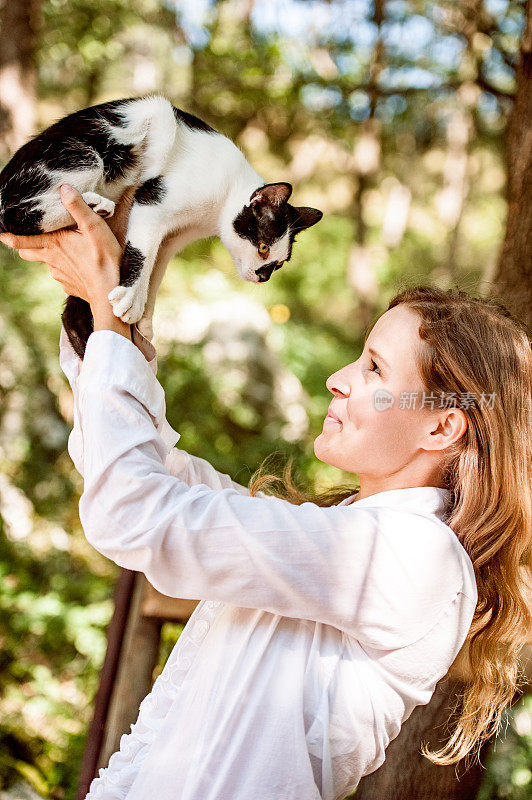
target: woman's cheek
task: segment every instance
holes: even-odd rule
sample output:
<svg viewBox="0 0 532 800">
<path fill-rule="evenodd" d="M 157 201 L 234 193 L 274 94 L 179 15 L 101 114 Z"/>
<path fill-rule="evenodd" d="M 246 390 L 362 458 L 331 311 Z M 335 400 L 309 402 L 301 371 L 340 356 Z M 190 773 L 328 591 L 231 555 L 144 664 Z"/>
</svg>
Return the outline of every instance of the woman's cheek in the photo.
<svg viewBox="0 0 532 800">
<path fill-rule="evenodd" d="M 396 455 L 397 460 L 400 462 L 406 458 L 410 457 L 416 438 L 414 434 L 415 426 L 411 411 L 403 408 L 394 408 L 383 413 L 382 430 L 388 441 L 392 450 Z"/>
<path fill-rule="evenodd" d="M 350 427 L 359 430 L 361 430 L 368 426 L 372 426 L 376 417 L 376 411 L 373 391 L 364 394 L 356 395 L 351 394 L 347 406 L 347 421 Z"/>
<path fill-rule="evenodd" d="M 365 440 L 365 445 L 372 449 L 388 448 L 392 442 L 397 446 L 401 443 L 403 430 L 402 423 L 402 411 L 396 407 L 395 403 L 391 405 L 382 402 L 382 392 L 377 395 L 373 391 L 370 397 L 359 403 L 356 410 L 352 412 L 353 426 Z"/>
</svg>

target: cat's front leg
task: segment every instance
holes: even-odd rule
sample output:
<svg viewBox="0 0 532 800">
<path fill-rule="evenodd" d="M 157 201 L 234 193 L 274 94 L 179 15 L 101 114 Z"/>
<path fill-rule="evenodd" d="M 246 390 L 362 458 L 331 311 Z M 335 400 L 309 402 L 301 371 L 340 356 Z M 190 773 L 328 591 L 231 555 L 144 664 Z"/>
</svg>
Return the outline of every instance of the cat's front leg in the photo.
<svg viewBox="0 0 532 800">
<path fill-rule="evenodd" d="M 153 317 L 157 293 L 169 262 L 173 255 L 181 251 L 188 243 L 201 238 L 202 232 L 198 229 L 191 226 L 185 228 L 177 229 L 165 235 L 159 248 L 155 264 L 150 277 L 148 295 L 143 315 L 137 326 L 140 331 L 150 342 L 153 337 Z"/>
<path fill-rule="evenodd" d="M 144 255 L 140 249 L 134 246 L 128 241 L 121 261 L 121 275 L 130 269 L 134 278 L 121 278 L 121 283 L 109 293 L 108 298 L 112 305 L 114 314 L 128 324 L 132 324 L 138 321 L 142 317 L 148 296 L 149 278 L 153 264 L 153 259 L 149 260 L 147 255 Z"/>
<path fill-rule="evenodd" d="M 142 316 L 147 302 L 150 279 L 160 243 L 165 231 L 160 207 L 142 205 L 134 202 L 129 216 L 126 243 L 120 267 L 120 284 L 109 293 L 108 298 L 112 304 L 114 314 L 128 324 L 138 322 Z"/>
</svg>

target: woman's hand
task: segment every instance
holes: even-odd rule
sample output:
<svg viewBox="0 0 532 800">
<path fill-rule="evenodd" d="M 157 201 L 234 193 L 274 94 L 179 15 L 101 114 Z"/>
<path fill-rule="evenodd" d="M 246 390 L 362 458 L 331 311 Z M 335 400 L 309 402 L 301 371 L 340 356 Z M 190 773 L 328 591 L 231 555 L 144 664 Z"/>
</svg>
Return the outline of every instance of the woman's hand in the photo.
<svg viewBox="0 0 532 800">
<path fill-rule="evenodd" d="M 20 257 L 29 261 L 40 261 L 46 263 L 53 278 L 59 282 L 67 294 L 79 297 L 89 302 L 92 308 L 109 305 L 108 294 L 119 283 L 122 248 L 108 224 L 85 203 L 80 193 L 76 189 L 63 185 L 61 192 L 61 199 L 65 208 L 77 224 L 77 229 L 66 229 L 30 236 L 19 236 L 8 233 L 0 234 L 0 241 L 19 250 Z M 116 227 L 123 227 L 123 214 L 114 221 Z"/>
</svg>

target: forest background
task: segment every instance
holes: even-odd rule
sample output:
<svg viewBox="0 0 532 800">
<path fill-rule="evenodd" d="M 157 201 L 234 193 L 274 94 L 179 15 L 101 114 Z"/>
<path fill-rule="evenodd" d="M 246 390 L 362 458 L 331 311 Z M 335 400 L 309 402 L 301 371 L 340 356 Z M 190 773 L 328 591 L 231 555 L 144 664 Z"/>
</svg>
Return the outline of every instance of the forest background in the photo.
<svg viewBox="0 0 532 800">
<path fill-rule="evenodd" d="M 359 356 L 366 328 L 403 284 L 423 283 L 487 294 L 494 290 L 506 228 L 508 175 L 506 144 L 527 10 L 524 3 L 501 0 L 438 2 L 407 0 L 219 0 L 0 0 L 0 163 L 4 163 L 28 137 L 71 111 L 111 99 L 161 92 L 177 106 L 194 113 L 237 143 L 266 182 L 285 180 L 294 185 L 291 203 L 323 209 L 323 221 L 299 237 L 291 260 L 264 286 L 240 282 L 227 252 L 215 239 L 191 245 L 171 261 L 159 293 L 154 322 L 160 381 L 166 392 L 168 421 L 181 434 L 180 445 L 244 484 L 265 455 L 278 451 L 294 454 L 298 478 L 320 488 L 353 478 L 315 460 L 312 444 L 321 427 L 330 397 L 324 385 L 329 374 Z M 86 543 L 77 515 L 82 482 L 69 457 L 66 443 L 72 424 L 72 394 L 57 359 L 63 292 L 43 265 L 24 262 L 4 248 L 0 250 L 0 789 L 22 778 L 46 798 L 73 799 L 113 608 L 112 591 L 119 569 Z M 532 701 L 528 694 L 508 712 L 506 731 L 490 754 L 479 798 L 521 800 L 532 797 Z M 156 678 L 182 628 L 165 624 Z M 515 311 L 528 300 L 522 286 L 506 287 Z"/>
</svg>

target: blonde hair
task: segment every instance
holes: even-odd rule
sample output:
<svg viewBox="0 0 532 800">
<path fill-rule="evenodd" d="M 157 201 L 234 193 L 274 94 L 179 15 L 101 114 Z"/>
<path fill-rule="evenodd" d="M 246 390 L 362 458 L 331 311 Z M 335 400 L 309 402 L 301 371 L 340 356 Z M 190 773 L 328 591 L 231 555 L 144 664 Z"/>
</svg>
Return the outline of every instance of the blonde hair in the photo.
<svg viewBox="0 0 532 800">
<path fill-rule="evenodd" d="M 478 589 L 478 602 L 466 643 L 470 670 L 462 692 L 457 695 L 453 713 L 459 708 L 456 727 L 445 747 L 433 753 L 423 744 L 420 752 L 436 765 L 450 765 L 473 753 L 478 757 L 483 743 L 500 732 L 503 713 L 525 682 L 519 656 L 532 628 L 529 588 L 532 569 L 532 357 L 530 332 L 500 301 L 472 296 L 456 288 L 446 290 L 420 285 L 403 289 L 390 300 L 387 310 L 404 303 L 420 316 L 419 336 L 428 346 L 420 350 L 418 368 L 428 393 L 454 392 L 457 401 L 466 393 L 477 399 L 484 393 L 484 402 L 462 404 L 468 423 L 465 433 L 446 452 L 444 486 L 451 491 L 450 513 L 446 520 L 472 560 Z M 290 460 L 281 477 L 265 473 L 265 461 L 248 482 L 251 495 L 263 488 L 296 504 L 309 500 L 325 507 L 335 504 L 353 493 L 353 487 L 340 487 L 320 493 L 302 490 L 293 483 Z M 275 483 L 281 485 L 277 491 L 271 491 Z"/>
</svg>

